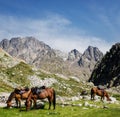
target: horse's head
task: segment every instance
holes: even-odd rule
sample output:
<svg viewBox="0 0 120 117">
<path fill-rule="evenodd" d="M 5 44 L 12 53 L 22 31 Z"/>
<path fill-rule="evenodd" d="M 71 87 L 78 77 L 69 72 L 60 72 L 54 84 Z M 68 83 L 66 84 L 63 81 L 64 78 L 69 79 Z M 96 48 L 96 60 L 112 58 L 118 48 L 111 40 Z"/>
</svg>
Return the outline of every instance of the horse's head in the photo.
<svg viewBox="0 0 120 117">
<path fill-rule="evenodd" d="M 112 101 L 109 96 L 109 95 L 105 90 L 105 96 L 107 99 L 107 101 Z"/>
<path fill-rule="evenodd" d="M 13 92 L 11 92 L 9 96 L 7 102 L 6 100 L 7 106 L 8 108 L 12 106 L 12 99 L 15 98 L 15 93 Z"/>
<path fill-rule="evenodd" d="M 109 98 L 107 98 L 107 101 L 113 101 Z"/>
<path fill-rule="evenodd" d="M 30 109 L 31 105 L 31 100 L 26 100 L 25 104 L 26 108 L 26 112 L 27 111 Z"/>
<path fill-rule="evenodd" d="M 7 102 L 7 108 L 10 108 L 12 105 L 11 101 L 7 101 L 6 104 Z"/>
</svg>

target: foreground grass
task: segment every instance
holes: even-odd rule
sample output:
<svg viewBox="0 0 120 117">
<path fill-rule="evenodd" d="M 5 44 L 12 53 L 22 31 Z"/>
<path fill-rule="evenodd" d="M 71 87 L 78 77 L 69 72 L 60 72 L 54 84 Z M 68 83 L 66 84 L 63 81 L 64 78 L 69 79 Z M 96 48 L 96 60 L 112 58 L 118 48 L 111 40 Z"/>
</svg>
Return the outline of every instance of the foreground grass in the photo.
<svg viewBox="0 0 120 117">
<path fill-rule="evenodd" d="M 98 108 L 93 108 L 77 107 L 67 106 L 63 107 L 59 105 L 57 105 L 56 110 L 51 110 L 53 109 L 49 110 L 47 109 L 48 105 L 43 109 L 31 110 L 27 112 L 25 111 L 25 107 L 24 109 L 23 107 L 21 112 L 20 110 L 16 108 L 8 109 L 4 108 L 0 108 L 0 117 L 119 117 L 120 113 L 120 105 L 109 105 L 109 108 L 108 109 Z"/>
</svg>

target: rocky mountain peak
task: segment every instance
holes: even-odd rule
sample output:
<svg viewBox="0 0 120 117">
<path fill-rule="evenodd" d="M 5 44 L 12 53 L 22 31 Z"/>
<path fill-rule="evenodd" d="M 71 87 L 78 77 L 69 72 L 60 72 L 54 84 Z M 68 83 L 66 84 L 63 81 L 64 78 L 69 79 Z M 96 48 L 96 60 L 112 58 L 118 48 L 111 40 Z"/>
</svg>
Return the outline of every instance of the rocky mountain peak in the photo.
<svg viewBox="0 0 120 117">
<path fill-rule="evenodd" d="M 89 60 L 99 61 L 103 56 L 103 53 L 96 47 L 88 46 L 88 47 L 83 54 L 84 58 L 85 57 Z"/>
<path fill-rule="evenodd" d="M 15 57 L 25 60 L 26 62 L 31 64 L 31 62 L 32 64 L 34 60 L 40 58 L 38 57 L 43 58 L 45 56 L 50 57 L 55 54 L 49 46 L 33 37 L 26 37 L 24 38 L 18 37 L 14 38 L 13 38 L 10 40 L 5 39 L 0 42 L 0 47 L 2 48 L 12 56 Z"/>
<path fill-rule="evenodd" d="M 68 54 L 68 60 L 71 60 L 80 59 L 81 55 L 82 55 L 78 50 L 75 49 L 71 50 Z"/>
<path fill-rule="evenodd" d="M 88 47 L 84 52 L 79 61 L 79 65 L 81 66 L 88 67 L 92 69 L 93 69 L 94 66 L 97 61 L 101 60 L 102 56 L 103 58 L 103 53 L 96 47 L 88 46 Z"/>
</svg>

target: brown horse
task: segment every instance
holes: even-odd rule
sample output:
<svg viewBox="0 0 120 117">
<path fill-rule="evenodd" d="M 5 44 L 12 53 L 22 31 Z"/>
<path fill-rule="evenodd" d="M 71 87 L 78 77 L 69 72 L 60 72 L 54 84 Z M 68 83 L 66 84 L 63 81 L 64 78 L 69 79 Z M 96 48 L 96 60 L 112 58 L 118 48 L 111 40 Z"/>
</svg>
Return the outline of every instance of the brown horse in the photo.
<svg viewBox="0 0 120 117">
<path fill-rule="evenodd" d="M 12 105 L 12 100 L 15 99 L 17 107 L 19 107 L 21 110 L 21 100 L 26 100 L 27 99 L 29 94 L 31 91 L 32 90 L 20 89 L 15 88 L 13 92 L 11 92 L 10 97 L 9 95 L 7 102 L 6 101 L 7 105 L 7 106 L 9 109 Z"/>
<path fill-rule="evenodd" d="M 31 91 L 26 101 L 26 105 L 25 103 L 26 107 L 26 110 L 29 110 L 31 105 L 30 102 L 30 100 L 33 100 L 34 102 L 34 108 L 36 108 L 37 104 L 36 103 L 37 99 L 43 99 L 47 98 L 49 102 L 49 110 L 51 106 L 51 103 L 53 103 L 53 106 L 55 110 L 56 102 L 56 97 L 55 90 L 52 88 L 47 88 L 43 86 L 39 88 L 37 87 L 31 88 Z"/>
<path fill-rule="evenodd" d="M 107 101 L 111 101 L 111 99 L 110 99 L 108 94 L 104 89 L 100 89 L 97 87 L 93 87 L 91 90 L 91 101 L 93 99 L 94 100 L 95 95 L 101 96 L 101 100 L 104 100 L 105 96 L 107 99 Z"/>
</svg>

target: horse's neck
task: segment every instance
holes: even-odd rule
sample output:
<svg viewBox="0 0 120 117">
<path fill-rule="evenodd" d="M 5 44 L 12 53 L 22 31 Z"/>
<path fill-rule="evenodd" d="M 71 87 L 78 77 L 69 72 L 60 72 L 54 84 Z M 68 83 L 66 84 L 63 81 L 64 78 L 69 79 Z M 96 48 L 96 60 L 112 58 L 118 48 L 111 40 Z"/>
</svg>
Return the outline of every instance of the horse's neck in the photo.
<svg viewBox="0 0 120 117">
<path fill-rule="evenodd" d="M 32 91 L 30 90 L 23 92 L 23 94 L 28 94 Z"/>
<path fill-rule="evenodd" d="M 110 99 L 108 94 L 109 93 L 105 92 L 105 95 L 107 99 Z"/>
<path fill-rule="evenodd" d="M 15 94 L 16 93 L 12 92 L 9 97 L 8 100 L 8 101 L 12 101 L 13 98 L 15 98 Z"/>
<path fill-rule="evenodd" d="M 27 101 L 31 100 L 32 96 L 32 92 L 31 89 L 28 95 Z"/>
<path fill-rule="evenodd" d="M 30 90 L 26 92 L 28 93 L 29 95 L 31 91 L 32 90 Z"/>
<path fill-rule="evenodd" d="M 28 97 L 30 95 L 31 91 L 32 90 L 30 90 L 26 92 L 26 96 Z"/>
</svg>

